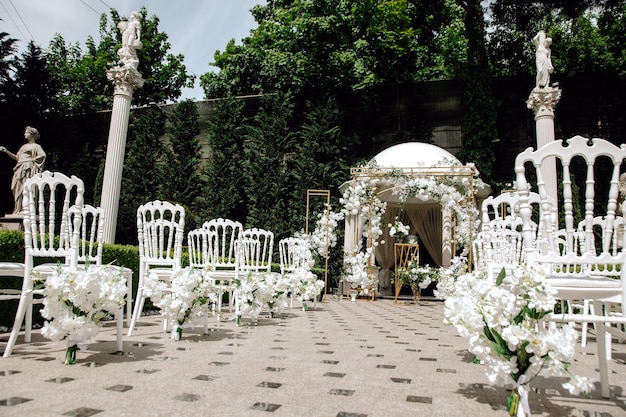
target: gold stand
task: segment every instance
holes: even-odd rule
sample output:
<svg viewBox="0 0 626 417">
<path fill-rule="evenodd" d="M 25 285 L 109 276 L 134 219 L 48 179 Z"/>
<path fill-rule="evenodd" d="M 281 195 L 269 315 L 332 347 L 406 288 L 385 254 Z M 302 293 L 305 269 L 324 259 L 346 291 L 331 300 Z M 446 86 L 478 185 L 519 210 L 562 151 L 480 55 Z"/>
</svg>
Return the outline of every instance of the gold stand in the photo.
<svg viewBox="0 0 626 417">
<path fill-rule="evenodd" d="M 419 244 L 399 243 L 394 244 L 395 262 L 395 271 L 398 271 L 399 268 L 407 268 L 411 261 L 419 262 Z M 395 289 L 395 293 L 394 304 L 398 304 L 397 300 L 403 284 L 398 282 L 397 280 L 394 280 Z"/>
</svg>

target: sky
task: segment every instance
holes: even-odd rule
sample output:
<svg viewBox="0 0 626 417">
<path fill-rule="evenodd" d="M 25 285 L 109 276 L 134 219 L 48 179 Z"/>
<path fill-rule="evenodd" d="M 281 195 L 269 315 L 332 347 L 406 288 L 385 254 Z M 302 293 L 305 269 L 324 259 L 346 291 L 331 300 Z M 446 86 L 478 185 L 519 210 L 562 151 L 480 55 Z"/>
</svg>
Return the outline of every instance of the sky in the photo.
<svg viewBox="0 0 626 417">
<path fill-rule="evenodd" d="M 183 89 L 181 99 L 189 99 L 202 100 L 203 92 L 199 85 L 199 76 L 216 68 L 208 66 L 217 50 L 224 51 L 229 40 L 233 39 L 240 45 L 241 39 L 250 36 L 250 30 L 258 27 L 250 11 L 256 4 L 265 4 L 265 0 L 0 0 L 0 32 L 6 32 L 11 37 L 19 40 L 18 45 L 20 52 L 24 50 L 28 42 L 32 40 L 39 46 L 45 49 L 55 34 L 60 33 L 66 42 L 78 42 L 83 50 L 87 37 L 91 34 L 97 44 L 99 40 L 99 14 L 108 13 L 109 8 L 115 8 L 125 18 L 145 5 L 149 16 L 156 15 L 159 19 L 159 31 L 167 34 L 170 45 L 170 53 L 184 55 L 184 63 L 189 73 L 196 76 L 195 89 Z"/>
</svg>

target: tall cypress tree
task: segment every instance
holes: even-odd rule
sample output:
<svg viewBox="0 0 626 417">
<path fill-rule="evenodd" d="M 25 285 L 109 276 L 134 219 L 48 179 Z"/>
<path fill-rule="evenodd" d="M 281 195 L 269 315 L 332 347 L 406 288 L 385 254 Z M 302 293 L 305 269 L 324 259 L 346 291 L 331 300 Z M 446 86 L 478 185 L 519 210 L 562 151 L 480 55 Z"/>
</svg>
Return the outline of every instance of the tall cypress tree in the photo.
<svg viewBox="0 0 626 417">
<path fill-rule="evenodd" d="M 120 196 L 116 242 L 137 244 L 136 212 L 139 206 L 149 201 L 157 199 L 165 199 L 162 192 L 164 149 L 160 139 L 164 132 L 166 115 L 158 109 L 148 108 L 144 111 L 132 113 L 130 121 L 126 149 L 126 154 Z"/>
<path fill-rule="evenodd" d="M 208 123 L 208 139 L 211 152 L 206 169 L 206 178 L 207 184 L 204 194 L 207 202 L 206 213 L 207 219 L 220 217 L 245 222 L 247 212 L 244 183 L 243 160 L 244 156 L 243 145 L 246 132 L 247 121 L 243 113 L 244 101 L 233 97 L 229 97 L 216 102 L 213 108 L 214 116 Z"/>
<path fill-rule="evenodd" d="M 186 228 L 191 229 L 201 226 L 204 216 L 204 212 L 207 202 L 203 194 L 206 181 L 201 164 L 201 147 L 197 136 L 200 132 L 199 116 L 196 104 L 190 100 L 185 100 L 177 105 L 169 116 L 170 125 L 169 136 L 170 147 L 166 152 L 167 163 L 164 167 L 163 188 L 163 198 L 183 205 L 186 209 Z"/>
<path fill-rule="evenodd" d="M 492 177 L 492 166 L 495 159 L 493 148 L 493 144 L 497 137 L 496 119 L 497 115 L 496 103 L 491 88 L 489 68 L 484 40 L 485 36 L 483 10 L 479 0 L 468 0 L 462 2 L 466 12 L 465 23 L 468 42 L 468 56 L 465 76 L 464 105 L 462 128 L 462 150 L 458 155 L 462 161 L 475 163 L 481 177 L 485 182 L 489 183 Z"/>
<path fill-rule="evenodd" d="M 289 123 L 293 115 L 293 97 L 288 93 L 279 93 L 263 96 L 261 100 L 261 107 L 255 118 L 255 126 L 251 130 L 250 137 L 245 146 L 245 179 L 244 186 L 248 202 L 248 215 L 246 223 L 251 227 L 257 227 L 273 231 L 276 236 L 282 236 L 289 232 L 287 225 L 289 223 L 288 198 L 294 186 L 288 175 L 289 160 L 294 154 L 294 135 Z"/>
</svg>

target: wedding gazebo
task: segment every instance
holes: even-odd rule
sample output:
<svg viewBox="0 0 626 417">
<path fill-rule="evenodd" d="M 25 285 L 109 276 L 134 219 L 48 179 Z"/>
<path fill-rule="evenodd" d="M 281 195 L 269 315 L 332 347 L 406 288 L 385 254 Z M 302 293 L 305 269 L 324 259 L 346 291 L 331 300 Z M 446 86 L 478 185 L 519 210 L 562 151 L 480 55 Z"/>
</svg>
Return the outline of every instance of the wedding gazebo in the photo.
<svg viewBox="0 0 626 417">
<path fill-rule="evenodd" d="M 438 266 L 448 266 L 457 249 L 457 245 L 469 248 L 472 232 L 477 219 L 475 212 L 476 201 L 489 195 L 491 188 L 478 179 L 476 170 L 473 164 L 462 165 L 450 152 L 429 143 L 409 142 L 395 145 L 380 152 L 367 165 L 351 169 L 352 179 L 342 185 L 345 218 L 344 263 L 354 270 L 365 268 L 360 278 L 353 276 L 343 277 L 352 283 L 358 282 L 360 287 L 372 286 L 377 280 L 379 292 L 391 294 L 391 275 L 396 259 L 394 251 L 395 237 L 390 236 L 387 225 L 397 220 L 408 226 L 411 234 L 417 237 L 422 254 L 428 253 L 431 261 Z"/>
</svg>

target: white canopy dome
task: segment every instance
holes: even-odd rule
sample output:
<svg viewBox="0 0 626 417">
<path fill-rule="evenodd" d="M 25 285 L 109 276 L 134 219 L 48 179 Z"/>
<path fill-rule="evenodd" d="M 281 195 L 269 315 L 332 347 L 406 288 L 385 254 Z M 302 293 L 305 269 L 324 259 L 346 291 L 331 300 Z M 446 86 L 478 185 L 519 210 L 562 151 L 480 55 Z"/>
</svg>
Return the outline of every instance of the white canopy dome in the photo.
<svg viewBox="0 0 626 417">
<path fill-rule="evenodd" d="M 456 157 L 447 151 L 435 145 L 421 142 L 408 142 L 392 146 L 382 151 L 373 158 L 379 167 L 387 167 L 404 168 L 428 166 L 433 166 L 443 161 L 444 159 L 450 161 L 450 164 L 459 163 Z"/>
</svg>

